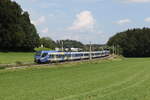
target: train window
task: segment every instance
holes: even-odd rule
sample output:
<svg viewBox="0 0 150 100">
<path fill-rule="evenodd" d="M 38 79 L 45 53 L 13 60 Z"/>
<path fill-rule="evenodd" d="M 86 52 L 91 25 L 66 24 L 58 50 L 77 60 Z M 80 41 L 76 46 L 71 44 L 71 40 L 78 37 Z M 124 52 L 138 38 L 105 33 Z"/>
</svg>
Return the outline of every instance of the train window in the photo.
<svg viewBox="0 0 150 100">
<path fill-rule="evenodd" d="M 68 57 L 71 57 L 71 54 L 67 54 Z"/>
<path fill-rule="evenodd" d="M 56 55 L 56 58 L 60 58 L 60 55 Z"/>
<path fill-rule="evenodd" d="M 54 55 L 49 55 L 49 58 L 54 58 Z"/>
<path fill-rule="evenodd" d="M 100 53 L 96 53 L 96 55 L 100 55 Z"/>
<path fill-rule="evenodd" d="M 42 56 L 43 57 L 47 56 L 48 53 L 43 53 Z"/>
<path fill-rule="evenodd" d="M 84 56 L 89 56 L 89 54 L 84 54 Z"/>
<path fill-rule="evenodd" d="M 66 57 L 69 55 L 67 54 L 63 55 Z"/>
<path fill-rule="evenodd" d="M 56 55 L 56 58 L 61 58 L 65 57 L 65 55 Z"/>
<path fill-rule="evenodd" d="M 77 55 L 73 54 L 72 53 L 72 57 L 75 57 Z"/>
<path fill-rule="evenodd" d="M 79 55 L 80 54 L 75 54 L 75 57 L 78 57 Z"/>
<path fill-rule="evenodd" d="M 60 56 L 64 58 L 65 56 L 66 55 L 62 55 Z"/>
</svg>

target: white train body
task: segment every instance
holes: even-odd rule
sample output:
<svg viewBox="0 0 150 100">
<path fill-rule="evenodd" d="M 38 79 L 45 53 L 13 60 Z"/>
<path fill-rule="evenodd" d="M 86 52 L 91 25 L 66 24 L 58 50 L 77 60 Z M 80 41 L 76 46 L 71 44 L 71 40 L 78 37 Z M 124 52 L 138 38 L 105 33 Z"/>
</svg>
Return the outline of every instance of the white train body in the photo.
<svg viewBox="0 0 150 100">
<path fill-rule="evenodd" d="M 66 52 L 50 51 L 40 51 L 36 52 L 35 58 L 35 62 L 40 63 L 55 62 L 67 61 L 80 60 L 94 58 L 98 58 L 102 57 L 109 56 L 110 52 L 107 50 L 102 51 L 88 52 Z"/>
</svg>

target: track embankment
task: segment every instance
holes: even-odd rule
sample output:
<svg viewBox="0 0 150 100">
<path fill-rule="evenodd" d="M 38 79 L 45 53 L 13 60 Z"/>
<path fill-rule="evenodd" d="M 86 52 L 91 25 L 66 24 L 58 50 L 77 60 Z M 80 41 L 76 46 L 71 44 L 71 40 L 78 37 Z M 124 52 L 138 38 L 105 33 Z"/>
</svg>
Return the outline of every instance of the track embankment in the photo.
<svg viewBox="0 0 150 100">
<path fill-rule="evenodd" d="M 21 64 L 23 63 L 19 64 L 0 64 L 0 69 L 12 69 L 25 68 L 39 66 L 50 66 L 51 68 L 52 65 L 56 65 L 67 64 L 74 63 L 87 62 L 92 61 L 105 60 L 109 60 L 117 58 L 119 56 L 114 55 L 110 55 L 110 56 L 100 58 L 96 58 L 91 60 L 88 59 L 84 60 L 68 61 L 60 62 L 51 63 L 45 64 L 39 64 L 32 62 L 34 63 L 27 63 Z"/>
</svg>

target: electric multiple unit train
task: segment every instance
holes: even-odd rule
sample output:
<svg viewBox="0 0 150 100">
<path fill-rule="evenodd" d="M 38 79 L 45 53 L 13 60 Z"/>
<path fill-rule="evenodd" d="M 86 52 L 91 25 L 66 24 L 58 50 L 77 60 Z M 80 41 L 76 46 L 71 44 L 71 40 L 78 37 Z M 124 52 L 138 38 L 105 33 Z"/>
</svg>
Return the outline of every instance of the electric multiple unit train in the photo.
<svg viewBox="0 0 150 100">
<path fill-rule="evenodd" d="M 87 52 L 67 52 L 51 51 L 40 51 L 36 52 L 35 56 L 34 58 L 36 63 L 45 63 L 58 62 L 67 61 L 80 60 L 93 58 L 97 58 L 109 56 L 110 52 L 107 50 L 103 50 L 103 51 Z"/>
</svg>

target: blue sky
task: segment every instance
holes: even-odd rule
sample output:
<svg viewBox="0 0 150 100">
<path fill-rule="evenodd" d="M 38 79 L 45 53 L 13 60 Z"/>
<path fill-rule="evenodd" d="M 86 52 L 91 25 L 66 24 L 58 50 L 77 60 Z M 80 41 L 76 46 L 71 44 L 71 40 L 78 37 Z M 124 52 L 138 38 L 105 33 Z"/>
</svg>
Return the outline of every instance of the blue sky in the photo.
<svg viewBox="0 0 150 100">
<path fill-rule="evenodd" d="M 43 37 L 47 36 L 52 38 L 54 40 L 67 39 L 71 39 L 80 41 L 86 44 L 90 42 L 95 43 L 102 44 L 107 42 L 109 38 L 118 32 L 120 32 L 130 28 L 136 28 L 149 27 L 150 25 L 150 15 L 149 11 L 150 7 L 150 0 L 15 0 L 16 2 L 20 4 L 23 9 L 24 10 L 29 12 L 32 23 L 34 23 L 40 36 Z"/>
</svg>

